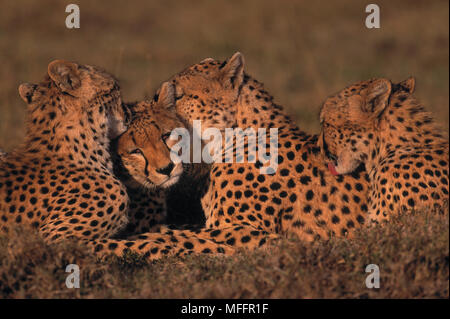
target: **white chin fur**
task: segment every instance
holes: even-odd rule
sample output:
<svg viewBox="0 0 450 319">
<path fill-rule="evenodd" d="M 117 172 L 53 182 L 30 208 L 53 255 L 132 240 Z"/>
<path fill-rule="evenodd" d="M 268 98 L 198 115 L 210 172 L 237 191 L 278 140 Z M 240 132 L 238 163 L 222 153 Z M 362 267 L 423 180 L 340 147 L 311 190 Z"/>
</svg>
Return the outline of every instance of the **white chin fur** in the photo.
<svg viewBox="0 0 450 319">
<path fill-rule="evenodd" d="M 177 183 L 180 177 L 178 174 L 177 176 L 171 177 L 170 178 L 159 185 L 157 187 L 168 188 Z"/>
<path fill-rule="evenodd" d="M 346 166 L 339 165 L 339 164 L 335 166 L 335 170 L 339 175 L 343 175 L 352 173 L 359 165 L 359 162 L 356 162 Z"/>
</svg>

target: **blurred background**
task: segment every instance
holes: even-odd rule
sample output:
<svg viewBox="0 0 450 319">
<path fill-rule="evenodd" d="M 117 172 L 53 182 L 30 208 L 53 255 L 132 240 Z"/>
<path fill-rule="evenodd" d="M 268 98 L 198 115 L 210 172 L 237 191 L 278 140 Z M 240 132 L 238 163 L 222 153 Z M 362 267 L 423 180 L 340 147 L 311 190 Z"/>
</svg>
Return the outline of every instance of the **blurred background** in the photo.
<svg viewBox="0 0 450 319">
<path fill-rule="evenodd" d="M 9 150 L 22 141 L 24 136 L 25 107 L 16 90 L 21 82 L 38 82 L 43 79 L 49 62 L 55 59 L 67 59 L 81 63 L 101 66 L 120 79 L 124 100 L 137 100 L 152 96 L 160 83 L 185 67 L 208 57 L 223 59 L 240 50 L 246 58 L 248 72 L 264 83 L 277 102 L 285 107 L 304 130 L 314 133 L 319 131 L 318 111 L 325 98 L 353 82 L 381 76 L 398 82 L 413 74 L 416 78 L 416 95 L 433 113 L 445 132 L 449 131 L 449 0 L 411 1 L 357 1 L 229 0 L 213 1 L 209 0 L 183 1 L 178 0 L 152 1 L 76 1 L 80 8 L 81 29 L 67 29 L 65 8 L 71 1 L 0 0 L 0 56 L 2 63 L 0 70 L 0 148 Z M 381 29 L 367 29 L 365 25 L 365 6 L 370 3 L 379 4 L 381 14 Z"/>
</svg>

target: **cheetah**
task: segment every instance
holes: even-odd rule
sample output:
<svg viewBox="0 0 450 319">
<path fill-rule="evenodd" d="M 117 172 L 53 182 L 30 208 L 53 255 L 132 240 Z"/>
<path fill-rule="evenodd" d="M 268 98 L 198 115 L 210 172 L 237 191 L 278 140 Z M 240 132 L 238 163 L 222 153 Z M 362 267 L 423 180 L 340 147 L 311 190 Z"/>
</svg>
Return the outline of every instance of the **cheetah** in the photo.
<svg viewBox="0 0 450 319">
<path fill-rule="evenodd" d="M 127 209 L 129 199 L 127 195 L 125 186 L 114 174 L 113 162 L 110 152 L 110 141 L 126 131 L 127 113 L 121 99 L 119 84 L 111 75 L 96 67 L 56 59 L 48 65 L 48 73 L 42 82 L 38 84 L 25 83 L 19 86 L 19 94 L 28 106 L 28 119 L 26 137 L 24 143 L 6 155 L 0 163 L 0 232 L 7 235 L 12 228 L 21 227 L 37 230 L 48 244 L 68 238 L 74 238 L 87 245 L 97 256 L 102 257 L 110 254 L 112 249 L 120 257 L 127 251 L 146 254 L 143 250 L 147 245 L 159 245 L 162 241 L 118 239 L 115 238 L 128 223 Z M 216 252 L 231 253 L 232 249 L 218 245 Z M 190 252 L 186 243 L 185 248 L 177 249 L 186 254 Z M 103 246 L 110 248 L 106 254 Z M 171 240 L 178 240 L 175 235 Z"/>
<path fill-rule="evenodd" d="M 129 220 L 125 230 L 117 237 L 124 238 L 134 235 L 158 230 L 160 225 L 169 223 L 173 225 L 202 224 L 202 219 L 197 217 L 202 214 L 199 210 L 201 187 L 192 187 L 196 179 L 205 175 L 199 167 L 182 163 L 174 164 L 170 156 L 170 148 L 178 141 L 169 139 L 172 130 L 179 128 L 186 128 L 186 124 L 176 117 L 173 113 L 166 110 L 167 104 L 174 103 L 170 99 L 174 94 L 168 94 L 169 86 L 163 86 L 156 100 L 137 103 L 129 103 L 125 109 L 130 113 L 128 125 L 129 129 L 113 142 L 115 170 L 115 174 L 125 184 L 130 201 L 128 210 Z M 202 168 L 205 173 L 208 168 Z"/>
<path fill-rule="evenodd" d="M 242 163 L 212 163 L 206 192 L 201 201 L 206 220 L 205 227 L 196 231 L 163 229 L 158 233 L 143 234 L 138 238 L 161 243 L 146 248 L 151 252 L 149 258 L 159 258 L 162 249 L 169 254 L 171 249 L 178 252 L 188 241 L 189 252 L 201 253 L 206 248 L 194 244 L 199 239 L 213 244 L 209 250 L 216 251 L 216 244 L 223 244 L 233 248 L 244 247 L 252 249 L 263 245 L 282 236 L 293 235 L 305 240 L 327 239 L 333 236 L 352 236 L 355 230 L 363 225 L 368 208 L 367 203 L 368 178 L 362 167 L 348 175 L 335 177 L 328 170 L 323 159 L 317 136 L 304 134 L 267 92 L 262 84 L 244 72 L 244 56 L 240 52 L 223 62 L 207 59 L 184 70 L 168 80 L 174 85 L 175 103 L 167 109 L 186 122 L 192 130 L 194 120 L 202 120 L 202 129 L 217 128 L 223 132 L 226 128 L 278 128 L 278 170 L 269 174 L 261 174 L 260 169 L 263 165 L 261 161 Z M 174 236 L 182 237 L 181 241 L 176 242 L 170 239 Z M 156 154 L 143 154 L 150 157 Z M 149 173 L 144 178 L 151 178 Z M 244 152 L 248 151 L 246 143 Z"/>
<path fill-rule="evenodd" d="M 177 182 L 182 174 L 183 170 L 183 166 L 181 162 L 174 164 L 170 156 L 170 148 L 178 142 L 169 138 L 173 129 L 186 126 L 175 115 L 165 110 L 174 103 L 171 99 L 173 95 L 168 91 L 172 89 L 169 85 L 163 85 L 157 102 L 152 103 L 144 102 L 139 103 L 137 107 L 140 111 L 136 111 L 136 118 L 132 123 L 129 128 L 118 140 L 117 150 L 123 164 L 126 169 L 129 173 L 129 183 L 135 182 L 136 186 L 168 188 Z M 153 156 L 144 157 L 143 154 L 153 154 Z M 155 139 L 149 138 L 154 136 L 158 137 Z M 164 125 L 160 124 L 164 121 Z"/>
<path fill-rule="evenodd" d="M 110 75 L 96 67 L 59 60 L 55 60 L 48 65 L 48 74 L 40 84 L 25 83 L 20 85 L 19 94 L 28 106 L 27 130 L 25 142 L 4 156 L 0 164 L 0 230 L 7 234 L 11 227 L 22 226 L 29 226 L 38 230 L 47 242 L 53 242 L 66 237 L 89 239 L 106 238 L 118 232 L 127 222 L 126 212 L 128 200 L 124 187 L 112 173 L 112 165 L 109 152 L 109 140 L 124 132 L 124 114 L 118 85 L 116 80 Z"/>
<path fill-rule="evenodd" d="M 389 220 L 396 213 L 410 210 L 436 206 L 441 207 L 448 201 L 448 169 L 449 147 L 448 140 L 440 133 L 431 116 L 413 95 L 415 87 L 415 78 L 410 78 L 400 83 L 393 83 L 387 79 L 379 78 L 353 84 L 326 100 L 321 110 L 320 119 L 323 127 L 322 132 L 323 144 L 336 160 L 328 165 L 331 172 L 338 177 L 350 173 L 363 162 L 369 174 L 370 183 L 368 219 L 374 224 Z"/>
</svg>

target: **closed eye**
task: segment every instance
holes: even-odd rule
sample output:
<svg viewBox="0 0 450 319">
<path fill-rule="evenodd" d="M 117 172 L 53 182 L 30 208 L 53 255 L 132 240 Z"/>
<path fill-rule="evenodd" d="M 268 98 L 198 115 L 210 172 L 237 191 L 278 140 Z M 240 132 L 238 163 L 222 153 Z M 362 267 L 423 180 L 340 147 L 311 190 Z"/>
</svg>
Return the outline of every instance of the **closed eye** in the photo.
<svg viewBox="0 0 450 319">
<path fill-rule="evenodd" d="M 163 140 L 165 143 L 167 139 L 171 136 L 171 132 L 167 132 L 169 133 L 165 133 L 161 135 L 162 140 Z"/>
<path fill-rule="evenodd" d="M 333 125 L 327 122 L 324 122 L 323 125 L 324 127 L 331 128 L 335 130 L 337 130 L 337 128 Z"/>
<path fill-rule="evenodd" d="M 328 158 L 334 161 L 337 161 L 337 156 L 333 154 L 330 152 L 327 144 L 324 138 L 323 143 L 323 148 L 325 153 Z"/>
<path fill-rule="evenodd" d="M 328 158 L 336 162 L 338 160 L 337 156 L 333 154 L 328 151 L 327 150 L 327 154 Z"/>
<path fill-rule="evenodd" d="M 134 150 L 127 152 L 130 154 L 137 154 L 142 155 L 142 151 L 139 149 L 134 149 Z"/>
<path fill-rule="evenodd" d="M 182 88 L 177 86 L 176 88 L 175 86 L 175 100 L 179 100 L 180 99 L 185 95 L 183 90 Z"/>
</svg>

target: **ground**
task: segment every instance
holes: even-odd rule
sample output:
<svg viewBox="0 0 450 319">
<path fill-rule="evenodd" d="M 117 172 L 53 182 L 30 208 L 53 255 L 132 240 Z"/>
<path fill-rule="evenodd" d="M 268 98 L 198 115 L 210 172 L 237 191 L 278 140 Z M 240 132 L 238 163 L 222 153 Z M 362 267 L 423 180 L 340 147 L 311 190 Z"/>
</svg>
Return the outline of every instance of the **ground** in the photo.
<svg viewBox="0 0 450 319">
<path fill-rule="evenodd" d="M 75 297 L 114 298 L 449 298 L 449 215 L 426 212 L 417 212 L 395 218 L 391 224 L 385 227 L 361 231 L 354 240 L 336 239 L 311 245 L 297 241 L 285 240 L 273 248 L 269 255 L 266 251 L 242 252 L 233 257 L 189 256 L 185 258 L 167 258 L 149 264 L 131 255 L 121 259 L 113 259 L 101 264 L 83 248 L 70 243 L 62 243 L 50 247 L 42 245 L 42 241 L 35 237 L 19 235 L 11 239 L 0 238 L 0 298 L 71 298 Z M 67 289 L 65 285 L 66 275 L 64 268 L 71 263 L 79 264 L 81 274 L 81 289 Z M 379 264 L 381 278 L 379 289 L 369 289 L 365 287 L 366 276 L 365 269 L 368 264 Z"/>
</svg>

